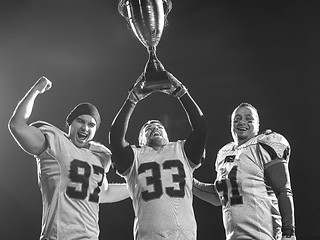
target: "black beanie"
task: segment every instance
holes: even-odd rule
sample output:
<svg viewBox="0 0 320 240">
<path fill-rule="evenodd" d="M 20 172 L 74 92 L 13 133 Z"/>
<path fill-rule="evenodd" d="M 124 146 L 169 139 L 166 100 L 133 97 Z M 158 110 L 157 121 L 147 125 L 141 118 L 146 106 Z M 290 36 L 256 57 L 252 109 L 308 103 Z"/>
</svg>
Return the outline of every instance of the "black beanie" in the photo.
<svg viewBox="0 0 320 240">
<path fill-rule="evenodd" d="M 93 104 L 89 103 L 80 103 L 69 113 L 66 119 L 66 123 L 68 127 L 69 126 L 72 124 L 73 120 L 82 115 L 91 115 L 96 121 L 97 125 L 97 129 L 99 128 L 101 121 L 100 115 L 97 109 Z"/>
</svg>

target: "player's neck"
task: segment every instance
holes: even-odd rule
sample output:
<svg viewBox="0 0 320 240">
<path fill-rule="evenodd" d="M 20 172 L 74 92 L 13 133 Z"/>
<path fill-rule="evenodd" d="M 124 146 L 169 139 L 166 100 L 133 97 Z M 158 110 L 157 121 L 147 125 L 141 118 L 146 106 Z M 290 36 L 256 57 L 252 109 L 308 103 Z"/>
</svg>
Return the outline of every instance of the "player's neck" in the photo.
<svg viewBox="0 0 320 240">
<path fill-rule="evenodd" d="M 159 151 L 167 144 L 165 143 L 164 143 L 160 142 L 162 143 L 158 142 L 152 142 L 152 143 L 148 145 L 150 147 L 157 151 Z"/>
<path fill-rule="evenodd" d="M 236 142 L 235 142 L 237 146 L 240 146 L 244 144 L 250 140 L 254 137 L 256 137 L 254 136 L 252 137 L 251 137 L 240 139 L 238 138 Z"/>
</svg>

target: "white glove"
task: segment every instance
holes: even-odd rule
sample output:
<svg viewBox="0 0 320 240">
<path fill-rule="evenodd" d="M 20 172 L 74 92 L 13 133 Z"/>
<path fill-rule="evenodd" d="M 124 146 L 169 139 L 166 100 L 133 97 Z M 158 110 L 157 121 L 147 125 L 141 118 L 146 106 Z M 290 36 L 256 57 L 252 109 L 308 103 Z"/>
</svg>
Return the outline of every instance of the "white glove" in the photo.
<svg viewBox="0 0 320 240">
<path fill-rule="evenodd" d="M 142 73 L 138 78 L 134 85 L 133 85 L 129 91 L 129 93 L 127 99 L 133 103 L 136 104 L 143 99 L 152 93 L 152 91 L 145 90 L 144 87 L 146 81 L 145 78 L 144 74 Z"/>
<path fill-rule="evenodd" d="M 188 91 L 186 87 L 176 78 L 170 73 L 168 71 L 167 74 L 169 79 L 172 83 L 172 85 L 170 89 L 163 90 L 161 91 L 167 94 L 171 95 L 175 97 L 180 98 Z"/>
</svg>

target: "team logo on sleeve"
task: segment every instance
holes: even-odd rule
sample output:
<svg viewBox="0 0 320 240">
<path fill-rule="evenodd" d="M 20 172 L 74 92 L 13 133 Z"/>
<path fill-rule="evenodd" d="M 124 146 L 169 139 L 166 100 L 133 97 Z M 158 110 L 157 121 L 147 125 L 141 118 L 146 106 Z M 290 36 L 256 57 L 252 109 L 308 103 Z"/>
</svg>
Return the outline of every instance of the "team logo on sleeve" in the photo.
<svg viewBox="0 0 320 240">
<path fill-rule="evenodd" d="M 224 160 L 225 164 L 227 162 L 234 162 L 235 156 L 236 155 L 228 155 L 230 156 L 226 156 Z"/>
</svg>

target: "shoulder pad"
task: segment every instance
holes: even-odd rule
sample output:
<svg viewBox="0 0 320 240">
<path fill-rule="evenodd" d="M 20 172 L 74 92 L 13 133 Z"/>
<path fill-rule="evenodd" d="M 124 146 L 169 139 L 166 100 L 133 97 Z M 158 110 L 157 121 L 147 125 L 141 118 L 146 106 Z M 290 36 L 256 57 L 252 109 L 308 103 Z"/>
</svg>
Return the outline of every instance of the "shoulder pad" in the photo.
<svg viewBox="0 0 320 240">
<path fill-rule="evenodd" d="M 289 143 L 285 137 L 278 133 L 273 132 L 269 131 L 267 131 L 264 133 L 259 135 L 257 139 L 258 140 L 258 144 L 261 146 L 268 152 L 272 159 L 278 158 L 282 158 L 287 159 L 290 153 L 290 147 Z"/>
<path fill-rule="evenodd" d="M 267 135 L 274 133 L 271 129 L 266 129 L 268 130 L 265 130 L 264 134 Z"/>
<path fill-rule="evenodd" d="M 271 144 L 276 143 L 281 144 L 285 146 L 289 146 L 289 143 L 285 137 L 280 134 L 275 132 L 271 132 L 271 130 L 268 130 L 264 133 L 259 135 L 258 138 L 258 142 L 269 144 Z"/>
<path fill-rule="evenodd" d="M 235 145 L 235 143 L 233 142 L 231 142 L 227 144 L 222 147 L 221 149 L 227 150 L 232 149 Z"/>
<path fill-rule="evenodd" d="M 234 146 L 235 145 L 234 142 L 231 142 L 227 144 L 222 147 L 219 151 L 219 153 L 222 152 L 228 151 L 232 149 Z"/>
<path fill-rule="evenodd" d="M 91 141 L 90 144 L 90 148 L 89 148 L 90 150 L 95 152 L 106 153 L 111 155 L 111 152 L 107 147 L 100 143 L 99 142 Z"/>
<path fill-rule="evenodd" d="M 61 135 L 66 136 L 64 132 L 58 128 L 51 124 L 43 121 L 36 121 L 38 122 L 31 123 L 30 126 L 33 126 L 39 129 L 45 133 L 52 133 L 56 135 Z"/>
<path fill-rule="evenodd" d="M 48 126 L 52 127 L 54 126 L 46 122 L 42 121 L 37 121 L 32 123 L 31 122 L 30 126 L 35 126 L 33 127 L 39 128 L 43 126 Z"/>
</svg>

